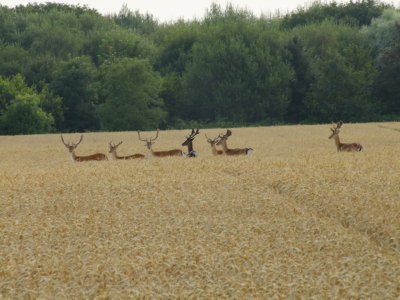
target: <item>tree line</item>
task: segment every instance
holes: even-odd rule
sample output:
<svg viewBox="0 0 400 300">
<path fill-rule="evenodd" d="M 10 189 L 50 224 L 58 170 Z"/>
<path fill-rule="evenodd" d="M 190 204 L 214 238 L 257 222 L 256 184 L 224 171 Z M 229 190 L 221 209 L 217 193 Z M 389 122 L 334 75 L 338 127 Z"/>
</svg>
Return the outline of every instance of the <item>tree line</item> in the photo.
<svg viewBox="0 0 400 300">
<path fill-rule="evenodd" d="M 202 18 L 197 20 L 160 23 L 153 16 L 130 10 L 124 5 L 118 14 L 104 16 L 87 7 L 51 3 L 43 4 L 31 4 L 10 8 L 0 5 L 0 134 L 26 134 L 54 132 L 148 130 L 157 128 L 230 127 L 236 126 L 327 122 L 338 120 L 354 122 L 400 120 L 400 9 L 372 0 L 361 0 L 344 4 L 319 2 L 285 15 L 256 16 L 247 10 L 228 5 L 224 8 L 213 3 Z"/>
</svg>

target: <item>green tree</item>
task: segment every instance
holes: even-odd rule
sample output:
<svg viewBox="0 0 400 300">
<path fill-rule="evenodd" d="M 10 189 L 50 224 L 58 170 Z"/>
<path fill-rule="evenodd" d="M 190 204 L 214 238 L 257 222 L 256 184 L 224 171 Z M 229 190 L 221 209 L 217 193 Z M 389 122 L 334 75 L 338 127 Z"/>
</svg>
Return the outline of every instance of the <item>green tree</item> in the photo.
<svg viewBox="0 0 400 300">
<path fill-rule="evenodd" d="M 295 12 L 287 15 L 282 18 L 281 26 L 285 29 L 290 29 L 299 26 L 310 25 L 316 23 L 321 23 L 327 20 L 330 20 L 336 23 L 348 24 L 357 26 L 368 25 L 370 24 L 372 19 L 377 17 L 387 8 L 392 6 L 373 0 L 362 0 L 360 1 L 351 1 L 348 3 L 339 3 L 335 1 L 327 3 L 322 3 L 318 1 L 313 2 L 310 7 L 304 8 L 300 8 Z"/>
<path fill-rule="evenodd" d="M 18 73 L 22 73 L 29 59 L 29 56 L 28 52 L 18 45 L 12 44 L 2 43 L 0 40 L 0 75 L 5 76 L 10 76 L 14 75 Z"/>
<path fill-rule="evenodd" d="M 59 68 L 54 73 L 54 78 L 51 84 L 51 88 L 54 93 L 62 98 L 64 111 L 64 121 L 62 127 L 63 130 L 72 131 L 94 130 L 98 128 L 98 122 L 95 111 L 95 106 L 98 102 L 97 83 L 97 70 L 91 61 L 89 57 L 75 57 L 68 61 L 61 64 Z"/>
<path fill-rule="evenodd" d="M 155 32 L 157 28 L 158 24 L 157 20 L 155 20 L 153 16 L 147 13 L 142 15 L 139 11 L 130 11 L 125 3 L 121 8 L 118 14 L 114 14 L 110 17 L 114 22 L 124 28 L 132 29 L 136 32 L 142 34 L 149 35 Z"/>
<path fill-rule="evenodd" d="M 369 120 L 374 119 L 378 108 L 371 89 L 374 72 L 371 55 L 371 49 L 366 40 L 357 29 L 344 25 L 338 25 L 327 21 L 320 24 L 315 24 L 296 29 L 295 33 L 299 36 L 306 50 L 306 55 L 310 68 L 312 79 L 304 101 L 309 121 L 322 122 L 341 119 L 351 121 Z"/>
<path fill-rule="evenodd" d="M 10 104 L 15 98 L 17 94 L 28 94 L 32 93 L 32 89 L 28 87 L 24 80 L 24 77 L 20 74 L 15 75 L 9 78 L 0 76 L 0 114 L 4 113 L 7 108 Z"/>
<path fill-rule="evenodd" d="M 162 75 L 164 79 L 163 91 L 161 95 L 165 104 L 165 108 L 168 112 L 168 123 L 172 125 L 187 117 L 189 106 L 187 99 L 183 76 L 187 65 L 192 60 L 192 48 L 199 35 L 199 22 L 190 22 L 178 21 L 177 23 L 160 26 L 155 38 L 158 48 L 155 67 Z"/>
<path fill-rule="evenodd" d="M 104 78 L 102 84 L 102 95 L 104 102 L 98 108 L 102 129 L 114 131 L 119 130 L 139 130 L 153 129 L 160 126 L 165 121 L 166 113 L 163 109 L 163 102 L 159 96 L 162 89 L 162 80 L 160 75 L 153 70 L 148 60 L 136 58 L 123 58 L 113 63 L 104 67 Z"/>
<path fill-rule="evenodd" d="M 63 119 L 63 114 L 61 98 L 54 96 L 52 92 L 47 88 L 43 89 L 39 92 L 35 86 L 28 86 L 21 74 L 18 74 L 9 78 L 5 77 L 0 77 L 0 115 L 9 114 L 9 109 L 15 101 L 16 98 L 20 96 L 31 96 L 35 99 L 29 104 L 35 104 L 32 106 L 38 106 L 46 115 L 51 115 L 54 120 L 54 124 L 56 127 L 60 125 Z M 3 125 L 9 126 L 9 124 L 5 124 L 4 120 Z M 19 103 L 20 107 L 23 104 Z"/>
<path fill-rule="evenodd" d="M 289 84 L 293 77 L 293 71 L 287 60 L 288 53 L 285 47 L 285 36 L 279 30 L 275 23 L 262 20 L 257 20 L 247 11 L 237 11 L 230 5 L 223 11 L 217 6 L 213 6 L 206 18 L 199 37 L 193 46 L 192 53 L 192 60 L 188 63 L 185 73 L 185 84 L 191 109 L 189 119 L 207 121 L 225 120 L 240 123 L 269 122 L 281 122 L 286 112 L 290 95 Z"/>
<path fill-rule="evenodd" d="M 101 40 L 98 46 L 97 53 L 99 64 L 106 63 L 111 63 L 115 60 L 122 57 L 134 57 L 154 59 L 155 48 L 147 39 L 131 30 L 126 29 L 119 27 L 115 27 L 115 28 L 102 33 Z"/>
<path fill-rule="evenodd" d="M 1 131 L 5 134 L 29 134 L 46 133 L 52 130 L 54 122 L 52 115 L 43 111 L 40 107 L 40 98 L 38 95 L 26 94 L 24 95 L 17 95 L 0 118 L 0 125 Z"/>
<path fill-rule="evenodd" d="M 363 28 L 363 33 L 369 38 L 374 50 L 374 63 L 377 71 L 373 85 L 376 97 L 380 100 L 383 106 L 383 113 L 391 118 L 397 115 L 396 120 L 400 114 L 400 27 L 400 10 L 389 9 L 384 11 L 380 17 L 372 20 L 371 25 Z"/>
</svg>

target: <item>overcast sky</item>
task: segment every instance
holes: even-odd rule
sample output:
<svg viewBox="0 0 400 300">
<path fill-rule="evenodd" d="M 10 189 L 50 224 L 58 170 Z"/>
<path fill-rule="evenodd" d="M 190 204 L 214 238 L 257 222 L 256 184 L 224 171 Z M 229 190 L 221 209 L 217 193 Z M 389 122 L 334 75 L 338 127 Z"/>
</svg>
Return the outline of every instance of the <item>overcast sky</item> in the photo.
<svg viewBox="0 0 400 300">
<path fill-rule="evenodd" d="M 9 7 L 13 7 L 17 5 L 25 5 L 31 2 L 41 3 L 54 2 L 77 5 L 86 5 L 90 8 L 95 9 L 103 15 L 111 13 L 118 13 L 123 4 L 127 4 L 128 8 L 133 11 L 138 10 L 143 14 L 147 12 L 152 15 L 158 20 L 163 22 L 174 21 L 180 18 L 187 20 L 195 18 L 201 18 L 212 3 L 217 3 L 224 7 L 226 3 L 230 3 L 239 8 L 246 8 L 258 16 L 262 13 L 269 14 L 275 14 L 278 10 L 282 13 L 295 10 L 299 6 L 306 6 L 314 1 L 308 0 L 234 0 L 229 1 L 223 0 L 114 0 L 110 1 L 106 0 L 64 0 L 60 1 L 56 0 L 34 1 L 10 0 L 0 0 L 1 4 Z M 383 2 L 393 4 L 393 0 L 381 1 Z M 348 2 L 348 0 L 338 0 L 335 2 Z"/>
</svg>

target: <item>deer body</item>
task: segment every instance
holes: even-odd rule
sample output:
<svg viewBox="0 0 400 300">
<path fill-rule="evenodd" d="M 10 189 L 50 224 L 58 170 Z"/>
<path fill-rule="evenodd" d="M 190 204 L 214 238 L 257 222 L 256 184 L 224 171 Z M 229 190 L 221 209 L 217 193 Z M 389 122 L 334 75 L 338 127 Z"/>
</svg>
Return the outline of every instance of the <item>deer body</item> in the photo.
<svg viewBox="0 0 400 300">
<path fill-rule="evenodd" d="M 363 148 L 361 144 L 357 143 L 341 143 L 339 136 L 341 126 L 343 125 L 343 121 L 341 121 L 337 123 L 336 127 L 331 128 L 332 134 L 329 136 L 329 140 L 333 138 L 338 152 L 359 152 L 363 150 Z"/>
<path fill-rule="evenodd" d="M 108 160 L 107 156 L 106 155 L 102 153 L 98 153 L 86 156 L 77 156 L 74 151 L 71 154 L 70 152 L 70 157 L 72 160 L 73 161 L 79 162 L 90 161 L 97 161 Z"/>
<path fill-rule="evenodd" d="M 98 153 L 86 156 L 78 156 L 75 154 L 75 150 L 77 147 L 81 142 L 83 138 L 83 134 L 81 137 L 78 143 L 74 144 L 75 143 L 67 143 L 66 144 L 61 134 L 61 139 L 66 148 L 68 149 L 71 160 L 75 162 L 94 161 L 99 161 L 108 160 L 107 156 L 106 155 L 102 153 Z"/>
<path fill-rule="evenodd" d="M 338 135 L 337 135 L 335 136 L 334 137 L 335 144 L 337 148 L 338 153 L 339 152 L 343 152 L 341 151 L 348 152 L 356 151 L 358 152 L 363 150 L 363 148 L 361 144 L 357 143 L 341 143 Z"/>
<path fill-rule="evenodd" d="M 177 156 L 183 156 L 183 151 L 178 149 L 169 150 L 165 151 L 154 151 L 151 149 L 147 149 L 149 150 L 149 154 L 150 156 L 159 157 Z"/>
<path fill-rule="evenodd" d="M 228 148 L 226 140 L 222 140 L 221 143 L 223 149 L 223 153 L 226 155 L 247 155 L 251 154 L 254 150 L 251 148 L 240 148 L 230 149 Z"/>
<path fill-rule="evenodd" d="M 118 156 L 116 151 L 118 147 L 118 146 L 122 144 L 122 140 L 119 144 L 115 145 L 116 144 L 112 145 L 111 141 L 109 144 L 109 148 L 110 147 L 109 151 L 115 160 L 122 160 L 137 159 L 141 159 L 145 158 L 145 155 L 141 154 L 136 154 L 124 156 Z"/>
</svg>

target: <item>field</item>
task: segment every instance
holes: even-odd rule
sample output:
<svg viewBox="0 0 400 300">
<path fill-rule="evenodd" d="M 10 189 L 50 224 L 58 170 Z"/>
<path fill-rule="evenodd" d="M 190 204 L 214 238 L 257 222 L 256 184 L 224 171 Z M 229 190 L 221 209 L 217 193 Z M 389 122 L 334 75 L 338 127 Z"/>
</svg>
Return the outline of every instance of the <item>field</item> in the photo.
<svg viewBox="0 0 400 300">
<path fill-rule="evenodd" d="M 194 142 L 199 158 L 154 158 L 149 160 L 113 161 L 108 153 L 108 141 L 125 141 L 118 149 L 119 155 L 147 152 L 135 132 L 101 133 L 87 133 L 75 152 L 80 155 L 102 152 L 109 156 L 110 161 L 100 162 L 71 163 L 59 135 L 0 136 L 0 299 L 119 299 L 134 298 L 185 299 L 192 298 L 215 299 L 398 299 L 400 293 L 400 123 L 370 123 L 366 124 L 344 124 L 340 136 L 343 142 L 359 142 L 365 147 L 362 153 L 337 153 L 333 140 L 328 140 L 331 125 L 305 126 L 284 126 L 235 129 L 227 144 L 231 147 L 251 147 L 256 150 L 252 155 L 239 157 L 213 156 L 203 134 L 215 137 L 223 129 L 202 130 Z M 181 131 L 161 131 L 154 150 L 186 149 L 180 146 L 189 130 Z M 66 134 L 64 139 L 78 142 L 79 134 Z M 144 132 L 143 136 L 153 136 L 155 132 Z"/>
</svg>

